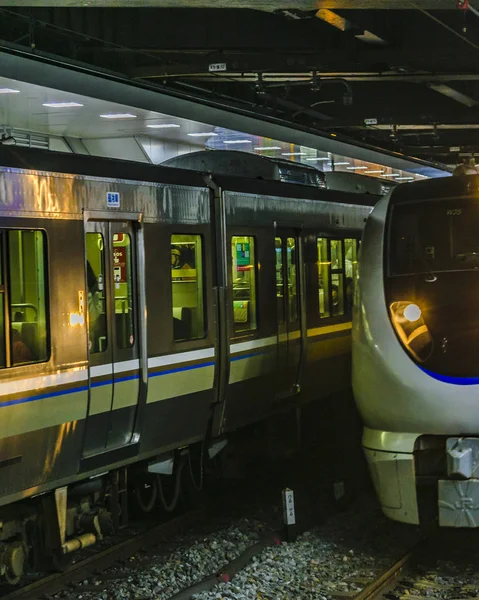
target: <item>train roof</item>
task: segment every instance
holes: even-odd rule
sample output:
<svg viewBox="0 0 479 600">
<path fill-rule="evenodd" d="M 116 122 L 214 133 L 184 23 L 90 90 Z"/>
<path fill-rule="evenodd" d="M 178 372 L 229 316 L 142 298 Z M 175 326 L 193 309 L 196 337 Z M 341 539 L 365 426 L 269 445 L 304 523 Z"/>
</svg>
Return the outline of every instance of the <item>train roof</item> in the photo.
<svg viewBox="0 0 479 600">
<path fill-rule="evenodd" d="M 398 184 L 395 182 L 350 172 L 338 171 L 325 172 L 326 188 L 331 189 L 352 192 L 360 194 L 370 194 L 378 196 L 382 196 L 390 192 L 392 188 L 396 187 Z"/>
<path fill-rule="evenodd" d="M 422 200 L 429 200 L 451 198 L 463 196 L 478 196 L 479 190 L 479 175 L 466 175 L 462 176 L 449 176 L 424 180 L 410 183 L 406 185 L 399 185 L 392 191 L 390 201 L 391 204 Z"/>
<path fill-rule="evenodd" d="M 0 167 L 23 169 L 104 178 L 207 188 L 207 173 L 158 165 L 146 164 L 123 160 L 41 150 L 0 145 Z M 257 179 L 226 175 L 215 175 L 214 180 L 222 189 L 234 192 L 260 195 L 314 200 L 355 205 L 374 206 L 380 197 L 350 193 L 276 181 Z"/>
<path fill-rule="evenodd" d="M 155 165 L 117 159 L 42 150 L 0 145 L 0 167 L 5 167 L 43 171 L 106 178 L 178 185 L 187 185 L 197 187 L 207 187 L 203 175 L 197 172 L 185 170 L 177 170 Z"/>
<path fill-rule="evenodd" d="M 308 200 L 313 200 L 364 206 L 374 206 L 380 200 L 381 196 L 363 195 L 355 193 L 332 190 L 276 181 L 270 181 L 242 178 L 233 176 L 217 175 L 213 179 L 220 187 L 226 190 L 240 193 L 303 199 Z"/>
<path fill-rule="evenodd" d="M 325 174 L 315 166 L 301 163 L 296 163 L 286 159 L 275 157 L 270 157 L 238 150 L 202 150 L 194 152 L 182 154 L 164 161 L 161 165 L 177 168 L 182 168 L 205 172 L 210 172 L 216 175 L 234 175 L 249 178 L 281 181 L 288 183 L 321 187 L 325 187 Z"/>
</svg>

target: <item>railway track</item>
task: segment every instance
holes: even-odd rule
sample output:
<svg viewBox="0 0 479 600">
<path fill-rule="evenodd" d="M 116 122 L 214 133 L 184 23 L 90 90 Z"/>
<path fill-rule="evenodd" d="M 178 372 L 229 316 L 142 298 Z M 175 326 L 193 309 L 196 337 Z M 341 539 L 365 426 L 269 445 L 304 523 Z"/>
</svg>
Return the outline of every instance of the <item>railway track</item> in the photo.
<svg viewBox="0 0 479 600">
<path fill-rule="evenodd" d="M 61 573 L 55 573 L 9 592 L 5 595 L 1 596 L 1 600 L 34 600 L 47 599 L 52 595 L 92 576 L 114 565 L 125 561 L 135 553 L 167 541 L 173 536 L 186 531 L 188 528 L 203 522 L 206 517 L 206 512 L 199 510 L 194 510 L 179 516 L 123 541 L 74 564 Z"/>
<path fill-rule="evenodd" d="M 381 576 L 365 588 L 362 592 L 355 596 L 355 600 L 377 600 L 381 598 L 403 600 L 477 600 L 479 596 L 479 573 L 477 569 L 477 562 L 479 558 L 478 535 L 476 531 L 453 530 L 451 531 L 438 531 L 420 542 Z"/>
<path fill-rule="evenodd" d="M 424 540 L 422 540 L 403 556 L 386 571 L 382 573 L 379 577 L 368 584 L 360 593 L 353 596 L 354 600 L 378 600 L 384 598 L 386 594 L 390 593 L 398 584 L 402 578 L 412 566 L 424 547 Z"/>
<path fill-rule="evenodd" d="M 174 536 L 185 532 L 190 528 L 210 522 L 213 514 L 211 510 L 197 510 L 186 513 L 141 533 L 120 541 L 114 545 L 79 560 L 61 573 L 52 574 L 16 589 L 6 590 L 6 594 L 0 594 L 0 600 L 46 600 L 61 591 L 66 591 L 68 596 L 86 592 L 100 593 L 104 584 L 108 586 L 108 580 L 113 579 L 126 580 L 142 567 L 142 554 L 160 547 L 159 555 L 170 551 L 170 543 Z M 418 560 L 430 555 L 434 545 L 434 536 L 427 536 L 419 541 L 387 570 L 379 573 L 373 571 L 360 578 L 359 573 L 344 577 L 344 581 L 354 584 L 355 589 L 347 592 L 336 590 L 326 594 L 329 600 L 379 600 L 406 597 L 410 600 L 422 600 L 427 595 L 421 591 L 417 568 Z M 233 580 L 250 562 L 253 556 L 260 554 L 266 545 L 279 543 L 278 534 L 272 536 L 268 534 L 264 539 L 249 548 L 230 563 L 222 566 L 219 571 L 210 574 L 207 578 L 179 591 L 173 598 L 182 600 L 191 598 L 191 594 L 206 590 L 213 591 L 218 583 Z M 308 530 L 314 523 L 303 523 L 301 530 Z M 157 598 L 156 594 L 148 595 L 144 597 Z M 114 566 L 113 572 L 104 572 Z M 86 585 L 77 585 L 87 580 Z M 314 598 L 314 583 L 311 592 Z M 324 591 L 320 597 L 324 598 Z"/>
</svg>

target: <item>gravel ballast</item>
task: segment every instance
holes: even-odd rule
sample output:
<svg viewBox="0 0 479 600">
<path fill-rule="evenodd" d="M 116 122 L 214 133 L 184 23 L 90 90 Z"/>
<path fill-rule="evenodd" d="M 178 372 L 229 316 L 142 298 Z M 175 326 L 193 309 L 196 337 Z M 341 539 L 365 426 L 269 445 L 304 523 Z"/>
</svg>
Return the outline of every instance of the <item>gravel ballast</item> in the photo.
<svg viewBox="0 0 479 600">
<path fill-rule="evenodd" d="M 216 585 L 210 591 L 197 594 L 194 600 L 268 600 L 288 598 L 330 600 L 348 592 L 359 591 L 365 584 L 361 580 L 374 578 L 412 545 L 419 535 L 417 528 L 408 528 L 387 520 L 374 505 L 363 505 L 332 517 L 321 525 L 300 535 L 296 542 L 268 546 L 229 582 Z M 272 507 L 270 517 L 241 519 L 206 535 L 193 534 L 176 540 L 176 548 L 170 553 L 152 552 L 132 557 L 124 567 L 108 569 L 103 575 L 84 582 L 76 587 L 74 598 L 78 600 L 121 600 L 125 599 L 140 600 L 154 599 L 165 600 L 210 576 L 218 573 L 229 563 L 272 531 L 271 525 L 280 513 L 280 506 Z M 64 592 L 57 597 L 71 598 L 73 594 Z"/>
</svg>

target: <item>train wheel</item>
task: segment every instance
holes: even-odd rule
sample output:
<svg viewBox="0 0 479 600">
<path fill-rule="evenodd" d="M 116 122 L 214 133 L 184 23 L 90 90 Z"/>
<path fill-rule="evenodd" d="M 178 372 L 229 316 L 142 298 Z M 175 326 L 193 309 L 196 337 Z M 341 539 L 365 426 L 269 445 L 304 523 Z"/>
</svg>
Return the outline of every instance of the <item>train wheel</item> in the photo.
<svg viewBox="0 0 479 600">
<path fill-rule="evenodd" d="M 24 573 L 24 569 L 26 561 L 26 556 L 25 547 L 22 541 L 16 541 L 8 544 L 6 555 L 4 559 L 6 563 L 6 568 L 4 574 L 6 581 L 11 585 L 16 585 L 20 580 Z"/>
</svg>

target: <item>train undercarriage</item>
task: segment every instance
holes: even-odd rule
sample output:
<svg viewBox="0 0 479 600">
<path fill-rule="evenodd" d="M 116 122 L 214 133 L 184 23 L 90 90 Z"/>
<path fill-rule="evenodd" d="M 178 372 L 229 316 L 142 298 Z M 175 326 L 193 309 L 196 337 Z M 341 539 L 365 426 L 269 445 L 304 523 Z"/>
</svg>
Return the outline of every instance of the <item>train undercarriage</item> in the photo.
<svg viewBox="0 0 479 600">
<path fill-rule="evenodd" d="M 205 453 L 201 443 L 132 466 L 122 467 L 71 485 L 61 487 L 4 507 L 0 524 L 0 576 L 11 585 L 16 585 L 27 572 L 45 572 L 65 569 L 70 563 L 75 552 L 92 545 L 128 525 L 131 510 L 137 516 L 152 513 L 173 513 L 179 506 L 188 507 L 198 503 L 203 485 L 205 463 L 211 470 L 215 456 L 227 445 L 225 440 L 211 445 Z"/>
</svg>

